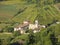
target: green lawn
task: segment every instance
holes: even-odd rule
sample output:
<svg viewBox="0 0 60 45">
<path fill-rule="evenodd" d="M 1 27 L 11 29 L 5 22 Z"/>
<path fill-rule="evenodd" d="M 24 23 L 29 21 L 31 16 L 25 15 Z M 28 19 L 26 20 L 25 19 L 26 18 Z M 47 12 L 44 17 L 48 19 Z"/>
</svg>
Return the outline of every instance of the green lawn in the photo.
<svg viewBox="0 0 60 45">
<path fill-rule="evenodd" d="M 13 37 L 11 33 L 0 33 L 0 39 L 6 39 L 10 37 Z"/>
</svg>

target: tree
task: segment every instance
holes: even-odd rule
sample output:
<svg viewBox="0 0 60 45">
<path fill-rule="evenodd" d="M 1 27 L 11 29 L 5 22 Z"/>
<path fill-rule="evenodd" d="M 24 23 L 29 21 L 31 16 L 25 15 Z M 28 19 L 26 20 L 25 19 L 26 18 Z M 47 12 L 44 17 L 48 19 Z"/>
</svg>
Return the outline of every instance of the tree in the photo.
<svg viewBox="0 0 60 45">
<path fill-rule="evenodd" d="M 28 36 L 28 45 L 31 45 L 29 44 L 33 45 L 35 42 L 35 37 L 32 31 L 30 31 L 30 34 Z"/>
<path fill-rule="evenodd" d="M 48 4 L 53 4 L 54 2 L 54 0 L 47 0 Z"/>
<path fill-rule="evenodd" d="M 2 40 L 0 38 L 0 45 L 2 44 Z"/>
<path fill-rule="evenodd" d="M 12 45 L 21 45 L 17 42 L 13 42 L 15 43 L 9 44 Z"/>
<path fill-rule="evenodd" d="M 0 0 L 1 1 L 8 1 L 6 0 Z"/>
<path fill-rule="evenodd" d="M 11 26 L 7 26 L 4 28 L 4 32 L 12 32 L 13 34 L 14 28 Z"/>
<path fill-rule="evenodd" d="M 58 39 L 56 38 L 54 33 L 50 35 L 50 40 L 51 38 L 52 45 L 57 45 Z"/>
<path fill-rule="evenodd" d="M 20 31 L 14 31 L 14 35 L 13 33 L 14 37 L 15 37 L 19 36 L 20 34 L 21 36 Z"/>
</svg>

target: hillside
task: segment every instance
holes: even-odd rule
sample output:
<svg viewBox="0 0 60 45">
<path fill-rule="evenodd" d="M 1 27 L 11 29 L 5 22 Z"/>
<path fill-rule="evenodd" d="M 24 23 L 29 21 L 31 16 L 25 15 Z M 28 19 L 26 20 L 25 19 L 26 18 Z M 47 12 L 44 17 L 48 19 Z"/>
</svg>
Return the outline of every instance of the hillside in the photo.
<svg viewBox="0 0 60 45">
<path fill-rule="evenodd" d="M 14 45 L 19 43 L 19 44 L 23 43 L 23 45 L 60 45 L 60 1 L 58 0 L 0 0 L 0 44 L 3 45 Z M 25 34 L 21 35 L 20 31 L 18 31 L 14 32 L 14 27 L 20 24 L 22 24 L 23 21 L 27 20 L 31 22 L 32 23 L 34 23 L 35 20 L 38 20 L 38 23 L 42 25 L 45 25 L 46 27 L 47 28 L 42 28 L 40 29 L 39 27 L 40 32 L 36 33 L 31 32 L 28 28 L 26 32 L 29 32 L 29 34 Z"/>
<path fill-rule="evenodd" d="M 11 4 L 8 4 L 8 2 L 4 2 L 5 3 L 1 2 L 1 4 L 0 4 L 0 21 L 9 21 L 10 20 L 11 21 L 11 18 L 13 21 L 15 21 L 15 22 L 21 22 L 25 20 L 27 20 L 27 19 L 31 21 L 31 20 L 34 21 L 37 18 L 39 17 L 40 18 L 39 20 L 41 21 L 39 22 L 40 24 L 48 24 L 48 23 L 52 23 L 53 22 L 53 20 L 59 20 L 60 17 L 59 17 L 59 15 L 60 14 L 59 11 L 54 6 L 48 5 L 48 6 L 44 6 L 44 8 L 43 8 L 43 12 L 41 12 L 41 8 L 40 7 L 36 7 L 37 6 L 36 4 L 29 4 L 27 5 L 26 2 L 24 3 L 22 2 L 22 3 L 20 3 L 18 2 L 18 3 L 15 3 L 16 2 L 10 1 Z M 23 10 L 22 12 L 19 13 L 19 11 Z M 38 11 L 38 8 L 39 8 L 39 12 L 37 12 Z M 48 18 L 50 19 L 47 21 Z M 25 7 L 26 9 L 24 9 Z M 18 15 L 17 13 L 19 13 Z M 43 13 L 42 15 L 41 13 Z M 33 16 L 34 18 L 32 18 Z M 49 15 L 47 16 L 47 15 Z M 41 16 L 39 17 L 39 16 Z M 7 3 L 7 4 L 6 3 Z M 17 15 L 16 14 L 17 14 Z M 40 17 L 41 17 L 41 18 Z M 4 18 L 4 19 L 3 19 Z"/>
</svg>

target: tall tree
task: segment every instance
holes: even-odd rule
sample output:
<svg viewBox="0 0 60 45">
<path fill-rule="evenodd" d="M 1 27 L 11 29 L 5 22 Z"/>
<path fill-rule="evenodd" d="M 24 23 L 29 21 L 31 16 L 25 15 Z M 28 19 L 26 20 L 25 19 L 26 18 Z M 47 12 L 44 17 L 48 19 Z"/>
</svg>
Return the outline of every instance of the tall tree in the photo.
<svg viewBox="0 0 60 45">
<path fill-rule="evenodd" d="M 53 4 L 54 2 L 54 0 L 47 0 L 48 4 Z"/>
<path fill-rule="evenodd" d="M 28 36 L 29 41 L 28 39 L 28 45 L 31 45 L 29 44 L 33 45 L 35 42 L 35 37 L 32 31 L 31 30 L 29 35 Z"/>
</svg>

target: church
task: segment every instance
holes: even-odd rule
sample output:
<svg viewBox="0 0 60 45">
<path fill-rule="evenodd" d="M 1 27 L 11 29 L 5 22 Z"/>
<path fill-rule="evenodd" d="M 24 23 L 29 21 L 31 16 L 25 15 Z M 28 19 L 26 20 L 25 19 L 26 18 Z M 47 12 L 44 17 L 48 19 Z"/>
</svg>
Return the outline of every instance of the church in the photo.
<svg viewBox="0 0 60 45">
<path fill-rule="evenodd" d="M 20 31 L 21 34 L 27 34 L 25 33 L 27 29 L 32 30 L 34 34 L 35 33 L 40 31 L 40 27 L 42 27 L 38 24 L 38 20 L 34 20 L 36 21 L 33 23 L 32 23 L 29 21 L 23 21 L 23 23 L 15 27 L 14 26 L 14 31 Z"/>
</svg>

